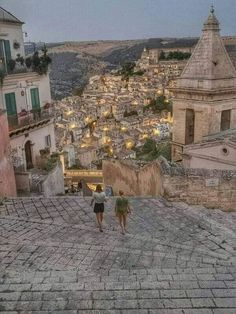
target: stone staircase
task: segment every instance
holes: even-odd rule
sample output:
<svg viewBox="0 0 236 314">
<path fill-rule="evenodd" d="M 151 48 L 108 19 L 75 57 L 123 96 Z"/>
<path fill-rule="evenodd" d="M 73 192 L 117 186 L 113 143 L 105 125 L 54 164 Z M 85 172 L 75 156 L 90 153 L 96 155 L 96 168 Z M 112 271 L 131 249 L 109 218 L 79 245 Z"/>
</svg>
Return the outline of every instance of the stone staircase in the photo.
<svg viewBox="0 0 236 314">
<path fill-rule="evenodd" d="M 234 213 L 227 214 L 198 207 L 193 208 L 183 203 L 169 203 L 162 199 L 142 198 L 130 200 L 134 210 L 129 219 L 129 232 L 125 236 L 121 235 L 113 213 L 114 199 L 109 199 L 106 209 L 104 232 L 100 233 L 96 228 L 94 222 L 94 214 L 89 204 L 91 198 L 73 197 L 49 198 L 27 198 L 8 200 L 1 209 L 0 220 L 1 261 L 0 272 L 0 312 L 13 314 L 34 313 L 64 313 L 72 314 L 76 313 L 153 314 L 200 314 L 230 314 L 235 313 L 236 287 L 235 221 L 236 217 Z"/>
</svg>

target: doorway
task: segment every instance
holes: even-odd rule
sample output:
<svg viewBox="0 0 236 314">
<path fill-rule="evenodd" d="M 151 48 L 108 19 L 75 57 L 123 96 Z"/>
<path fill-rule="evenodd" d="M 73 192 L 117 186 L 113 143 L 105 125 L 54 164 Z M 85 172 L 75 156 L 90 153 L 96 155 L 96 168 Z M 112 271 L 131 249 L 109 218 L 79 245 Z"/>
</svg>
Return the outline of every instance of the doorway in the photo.
<svg viewBox="0 0 236 314">
<path fill-rule="evenodd" d="M 25 148 L 26 164 L 26 168 L 27 170 L 33 168 L 32 153 L 31 145 L 31 141 L 27 141 L 25 144 Z"/>
</svg>

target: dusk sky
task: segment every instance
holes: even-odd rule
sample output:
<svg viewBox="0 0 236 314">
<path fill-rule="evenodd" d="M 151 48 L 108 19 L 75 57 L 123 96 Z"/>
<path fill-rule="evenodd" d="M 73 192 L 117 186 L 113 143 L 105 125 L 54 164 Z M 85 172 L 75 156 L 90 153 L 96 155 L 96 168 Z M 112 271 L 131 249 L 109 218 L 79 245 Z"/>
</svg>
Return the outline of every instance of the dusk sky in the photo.
<svg viewBox="0 0 236 314">
<path fill-rule="evenodd" d="M 24 29 L 28 34 L 27 40 L 34 41 L 56 42 L 73 40 L 77 41 L 119 39 L 138 39 L 158 37 L 176 37 L 199 36 L 201 32 L 202 25 L 209 13 L 210 6 L 213 2 L 215 9 L 215 13 L 221 23 L 221 35 L 236 35 L 236 0 L 0 0 L 0 5 L 7 10 L 20 19 L 25 22 Z"/>
</svg>

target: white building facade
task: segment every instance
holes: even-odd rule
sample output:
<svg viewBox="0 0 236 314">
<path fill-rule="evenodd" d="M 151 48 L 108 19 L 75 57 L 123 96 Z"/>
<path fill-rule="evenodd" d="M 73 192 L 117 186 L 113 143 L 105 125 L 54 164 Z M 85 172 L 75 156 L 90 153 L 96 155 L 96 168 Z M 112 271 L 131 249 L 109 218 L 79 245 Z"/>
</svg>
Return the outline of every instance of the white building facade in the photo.
<svg viewBox="0 0 236 314">
<path fill-rule="evenodd" d="M 48 73 L 42 74 L 34 68 L 34 64 L 31 57 L 25 58 L 24 44 L 22 27 L 23 23 L 10 13 L 0 7 L 0 78 L 1 82 L 0 97 L 0 108 L 7 112 L 11 150 L 15 168 L 26 170 L 34 167 L 41 150 L 47 149 L 50 153 L 56 150 L 55 143 L 54 127 L 52 118 L 51 97 L 49 79 Z"/>
</svg>

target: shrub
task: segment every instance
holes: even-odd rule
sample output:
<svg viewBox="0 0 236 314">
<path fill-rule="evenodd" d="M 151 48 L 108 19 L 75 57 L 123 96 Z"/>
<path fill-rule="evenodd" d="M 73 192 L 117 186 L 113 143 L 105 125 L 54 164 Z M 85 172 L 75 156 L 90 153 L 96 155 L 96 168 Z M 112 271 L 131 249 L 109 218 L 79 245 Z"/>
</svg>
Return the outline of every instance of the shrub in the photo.
<svg viewBox="0 0 236 314">
<path fill-rule="evenodd" d="M 32 66 L 32 61 L 31 57 L 27 57 L 25 60 L 26 67 L 29 68 Z"/>
<path fill-rule="evenodd" d="M 25 65 L 24 64 L 24 58 L 19 54 L 17 54 L 17 58 L 14 60 L 22 65 L 21 66 Z"/>
<path fill-rule="evenodd" d="M 15 69 L 16 61 L 12 59 L 8 61 L 8 68 L 11 72 L 12 71 Z"/>
</svg>

